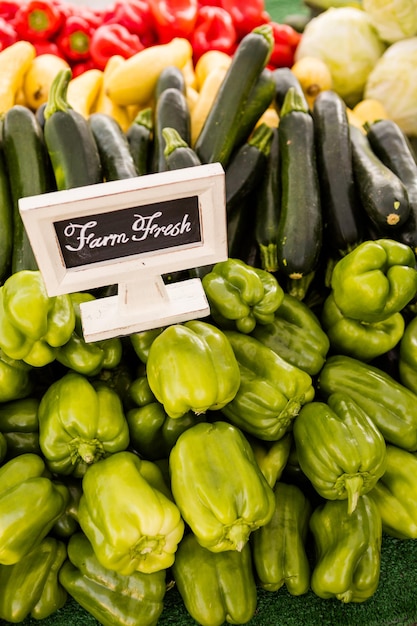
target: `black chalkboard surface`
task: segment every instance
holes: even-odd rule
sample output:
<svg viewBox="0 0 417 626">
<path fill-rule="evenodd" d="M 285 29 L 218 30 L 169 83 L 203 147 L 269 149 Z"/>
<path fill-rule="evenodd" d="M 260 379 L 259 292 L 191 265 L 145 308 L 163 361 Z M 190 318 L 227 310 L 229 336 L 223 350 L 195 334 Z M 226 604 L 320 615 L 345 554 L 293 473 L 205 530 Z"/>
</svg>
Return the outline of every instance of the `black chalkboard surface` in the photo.
<svg viewBox="0 0 417 626">
<path fill-rule="evenodd" d="M 199 199 L 197 195 L 173 200 L 169 200 L 107 212 L 56 221 L 53 223 L 65 266 L 69 269 L 108 260 L 113 260 L 182 246 L 202 243 L 202 232 L 199 207 Z"/>
</svg>

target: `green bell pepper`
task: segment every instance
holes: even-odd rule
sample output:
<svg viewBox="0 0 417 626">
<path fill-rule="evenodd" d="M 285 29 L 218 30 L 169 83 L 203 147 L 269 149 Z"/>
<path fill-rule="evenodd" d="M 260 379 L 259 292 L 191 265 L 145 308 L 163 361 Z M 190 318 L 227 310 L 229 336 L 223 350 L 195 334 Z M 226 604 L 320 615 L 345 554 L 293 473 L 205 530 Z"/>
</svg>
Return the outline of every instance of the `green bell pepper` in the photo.
<svg viewBox="0 0 417 626">
<path fill-rule="evenodd" d="M 234 426 L 225 422 L 219 421 L 211 423 L 200 423 L 190 428 L 180 435 L 170 454 L 169 461 L 172 493 L 184 519 L 202 546 L 214 552 L 229 550 L 242 550 L 252 531 L 268 522 L 272 516 L 275 505 L 274 494 L 256 462 L 252 448 L 242 432 Z"/>
<path fill-rule="evenodd" d="M 184 524 L 178 507 L 173 500 L 159 467 L 153 462 L 141 459 L 131 451 L 117 452 L 91 466 L 83 477 L 83 490 L 78 509 L 78 518 L 81 529 L 92 544 L 95 553 L 102 566 L 114 570 L 123 575 L 129 575 L 136 571 L 151 573 L 166 569 L 173 564 L 176 548 L 184 533 Z"/>
<path fill-rule="evenodd" d="M 30 453 L 41 454 L 39 442 L 39 422 L 38 417 L 39 399 L 36 397 L 28 397 L 23 399 L 13 400 L 0 405 L 0 431 L 4 436 L 7 446 L 7 457 L 11 458 L 23 453 Z"/>
<path fill-rule="evenodd" d="M 52 537 L 45 537 L 37 546 L 15 564 L 9 565 L 0 565 L 0 618 L 13 623 L 23 622 L 28 616 L 38 620 L 46 619 L 65 604 L 68 595 L 58 580 L 59 571 L 67 556 L 67 551 L 64 543 Z"/>
<path fill-rule="evenodd" d="M 312 511 L 312 506 L 298 486 L 277 481 L 274 490 L 276 504 L 274 514 L 269 523 L 254 532 L 251 537 L 253 561 L 258 582 L 263 589 L 274 592 L 285 585 L 289 594 L 296 596 L 303 595 L 310 589 L 310 565 L 306 549 L 310 518 Z"/>
<path fill-rule="evenodd" d="M 70 338 L 75 326 L 75 315 L 70 296 L 66 294 L 53 297 L 48 296 L 41 273 L 37 270 L 22 270 L 11 275 L 0 288 L 0 347 L 7 356 L 16 360 L 22 360 L 35 367 L 41 367 L 55 360 L 56 350 L 67 342 Z"/>
<path fill-rule="evenodd" d="M 417 394 L 417 317 L 413 317 L 407 324 L 400 342 L 399 347 L 398 372 L 400 382 L 410 390 Z"/>
<path fill-rule="evenodd" d="M 325 361 L 329 348 L 329 339 L 323 329 L 318 318 L 306 303 L 286 293 L 282 302 L 276 311 L 272 322 L 264 325 L 257 325 L 252 333 L 254 337 L 273 350 L 282 358 L 296 367 L 303 370 L 312 376 L 316 375 L 321 369 Z"/>
<path fill-rule="evenodd" d="M 390 239 L 380 239 L 378 240 L 368 240 L 360 244 L 336 263 L 331 276 L 331 285 L 333 296 L 338 307 L 346 317 L 372 323 L 381 321 L 402 310 L 413 299 L 417 292 L 417 280 L 416 259 L 413 251 L 409 246 Z"/>
<path fill-rule="evenodd" d="M 126 414 L 130 435 L 130 447 L 144 458 L 153 461 L 164 458 L 168 458 L 170 452 L 180 434 L 193 425 L 205 420 L 204 414 L 197 415 L 190 410 L 181 417 L 175 419 L 168 416 L 162 404 L 157 401 L 149 386 L 147 376 L 143 375 L 132 382 L 129 391 L 130 396 L 138 405 L 128 410 Z"/>
<path fill-rule="evenodd" d="M 311 376 L 304 371 L 287 362 L 273 350 L 254 337 L 234 331 L 224 331 L 226 336 L 230 343 L 238 363 L 240 371 L 240 386 L 235 396 L 222 410 L 223 415 L 236 426 L 259 439 L 272 441 L 280 439 L 290 428 L 302 405 L 312 400 L 314 396 L 314 389 Z"/>
<path fill-rule="evenodd" d="M 103 368 L 112 369 L 116 367 L 120 363 L 122 356 L 122 346 L 121 339 L 117 337 L 88 343 L 84 340 L 82 328 L 80 304 L 94 300 L 95 298 L 92 294 L 84 293 L 74 293 L 69 296 L 73 306 L 75 318 L 75 324 L 74 329 L 67 342 L 58 349 L 55 356 L 56 360 L 69 369 L 87 376 L 93 376 L 99 373 Z"/>
<path fill-rule="evenodd" d="M 6 439 L 2 433 L 0 431 L 0 463 L 1 465 L 6 458 L 7 454 L 7 443 Z"/>
<path fill-rule="evenodd" d="M 368 362 L 386 353 L 399 343 L 403 335 L 405 327 L 405 321 L 403 316 L 399 311 L 380 321 L 367 322 L 357 319 L 346 317 L 336 304 L 332 292 L 325 300 L 323 306 L 321 320 L 328 337 L 332 350 L 334 354 L 344 354 Z"/>
<path fill-rule="evenodd" d="M 146 371 L 150 387 L 157 400 L 163 405 L 166 412 L 171 418 L 181 417 L 189 411 L 199 414 L 211 409 L 219 409 L 232 400 L 238 390 L 240 382 L 239 367 L 231 346 L 223 331 L 204 321 L 193 320 L 182 324 L 175 324 L 166 328 L 151 344 L 146 365 Z"/>
<path fill-rule="evenodd" d="M 417 459 L 416 455 L 393 445 L 387 444 L 387 462 L 384 474 L 369 494 L 376 504 L 381 515 L 383 531 L 392 536 L 402 539 L 417 539 Z"/>
<path fill-rule="evenodd" d="M 88 467 L 107 455 L 127 449 L 129 442 L 129 429 L 120 398 L 117 393 L 103 383 L 92 384 L 86 377 L 74 372 L 69 372 L 51 384 L 41 399 L 38 412 L 39 424 L 39 443 L 50 470 L 57 474 L 82 476 Z"/>
<path fill-rule="evenodd" d="M 341 392 L 350 396 L 364 411 L 372 420 L 387 442 L 411 451 L 417 451 L 417 395 L 407 388 L 381 369 L 349 356 L 335 355 L 328 358 L 318 377 L 317 384 L 320 393 L 325 400 L 333 392 Z"/>
<path fill-rule="evenodd" d="M 270 442 L 266 442 L 262 440 L 253 439 L 249 439 L 257 463 L 271 488 L 273 488 L 281 476 L 286 466 L 290 453 L 293 442 L 293 437 L 291 432 L 287 432 L 282 438 L 277 441 Z"/>
<path fill-rule="evenodd" d="M 80 529 L 78 521 L 78 509 L 79 503 L 82 493 L 82 479 L 70 476 L 62 477 L 62 482 L 68 490 L 68 501 L 65 510 L 53 526 L 50 534 L 59 539 L 67 539 Z"/>
<path fill-rule="evenodd" d="M 0 467 L 0 564 L 9 565 L 16 563 L 25 556 L 45 538 L 55 523 L 64 512 L 68 499 L 68 493 L 65 486 L 55 483 L 46 475 L 47 471 L 44 461 L 40 456 L 28 453 L 20 455 L 8 461 Z"/>
<path fill-rule="evenodd" d="M 188 533 L 180 543 L 172 570 L 176 586 L 191 617 L 201 626 L 222 626 L 225 622 L 233 624 L 245 624 L 251 620 L 255 613 L 257 604 L 257 591 L 252 566 L 252 561 L 250 547 L 247 543 L 240 552 L 233 550 L 215 553 L 200 545 L 194 534 Z"/>
<path fill-rule="evenodd" d="M 280 305 L 284 296 L 284 292 L 274 275 L 265 270 L 250 266 L 238 259 L 230 258 L 214 265 L 211 271 L 202 277 L 202 284 L 210 305 L 211 314 L 216 323 L 223 328 L 236 329 L 243 333 L 251 333 L 258 323 L 263 324 L 272 322 L 274 318 L 274 313 Z"/>
<path fill-rule="evenodd" d="M 372 498 L 368 494 L 360 497 L 354 513 L 348 514 L 346 502 L 339 500 L 327 501 L 314 509 L 310 519 L 310 527 L 315 545 L 316 557 L 311 577 L 311 589 L 320 598 L 327 599 L 334 598 L 344 603 L 355 602 L 360 604 L 373 596 L 379 584 L 381 565 L 382 522 L 378 509 Z"/>
<path fill-rule="evenodd" d="M 123 575 L 111 569 L 104 567 L 97 558 L 91 544 L 82 532 L 73 535 L 68 542 L 68 559 L 60 570 L 59 578 L 62 585 L 75 601 L 104 626 L 156 626 L 163 609 L 163 602 L 166 590 L 165 578 L 166 574 L 164 570 L 148 574 L 134 572 L 128 575 Z"/>
<path fill-rule="evenodd" d="M 152 329 L 147 330 L 136 333 L 131 334 L 129 337 L 133 348 L 136 354 L 142 363 L 146 363 L 149 354 L 149 350 L 151 345 L 156 337 L 160 335 L 165 328 L 163 326 L 162 328 Z"/>
<path fill-rule="evenodd" d="M 346 393 L 336 392 L 327 397 L 327 403 L 317 401 L 304 405 L 294 423 L 293 433 L 300 467 L 320 495 L 329 500 L 339 499 L 348 501 L 348 514 L 352 513 L 356 507 L 360 496 L 370 491 L 384 472 L 386 460 L 386 444 L 384 438 L 371 419 Z"/>
<path fill-rule="evenodd" d="M 8 358 L 0 349 L 0 402 L 7 402 L 27 397 L 34 390 L 34 381 L 32 375 L 32 367 L 22 361 Z"/>
</svg>

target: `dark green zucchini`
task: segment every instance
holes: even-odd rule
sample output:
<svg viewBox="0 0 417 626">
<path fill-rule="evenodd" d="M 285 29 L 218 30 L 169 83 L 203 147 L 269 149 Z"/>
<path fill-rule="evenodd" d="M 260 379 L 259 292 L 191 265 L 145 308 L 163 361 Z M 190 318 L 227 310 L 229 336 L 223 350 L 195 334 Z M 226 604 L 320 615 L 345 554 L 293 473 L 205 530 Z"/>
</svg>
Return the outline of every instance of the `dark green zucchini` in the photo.
<svg viewBox="0 0 417 626">
<path fill-rule="evenodd" d="M 0 222 L 1 226 L 0 231 L 0 283 L 3 283 L 6 278 L 10 275 L 12 262 L 13 244 L 13 202 L 8 171 L 5 158 L 2 135 L 2 131 L 0 129 Z M 0 121 L 1 129 L 4 121 Z"/>
<path fill-rule="evenodd" d="M 272 272 L 278 271 L 277 247 L 277 239 L 281 200 L 281 194 L 279 180 L 280 161 L 279 154 L 279 132 L 278 128 L 273 128 L 269 157 L 267 162 L 266 169 L 254 197 L 255 205 L 255 237 L 259 250 L 261 265 L 262 269 Z"/>
<path fill-rule="evenodd" d="M 165 160 L 164 152 L 165 148 L 165 140 L 162 134 L 163 128 L 168 127 L 175 128 L 184 141 L 190 146 L 191 140 L 191 118 L 187 100 L 183 92 L 174 87 L 169 87 L 163 90 L 156 102 L 154 128 L 153 157 L 152 168 L 154 172 L 162 172 L 168 169 Z"/>
<path fill-rule="evenodd" d="M 352 147 L 353 168 L 359 194 L 363 208 L 370 220 L 377 227 L 385 231 L 399 228 L 405 224 L 410 214 L 410 206 L 406 187 L 397 175 L 385 165 L 372 149 L 368 137 L 357 127 L 350 125 L 350 136 Z"/>
<path fill-rule="evenodd" d="M 272 103 L 274 98 L 275 88 L 271 70 L 265 68 L 261 73 L 258 79 L 252 88 L 245 106 L 243 114 L 235 140 L 235 150 L 247 140 L 252 132 L 256 124 L 262 115 Z"/>
<path fill-rule="evenodd" d="M 47 105 L 44 111 L 44 136 L 55 177 L 58 191 L 102 182 L 103 178 L 100 158 L 97 146 L 88 121 L 82 114 L 71 108 L 67 100 L 67 88 L 73 72 L 69 69 L 62 69 L 56 76 L 51 85 Z"/>
<path fill-rule="evenodd" d="M 164 155 L 168 170 L 173 170 L 202 165 L 196 153 L 182 138 L 175 128 L 167 127 L 161 130 L 165 143 Z"/>
<path fill-rule="evenodd" d="M 185 78 L 183 73 L 179 67 L 173 66 L 168 66 L 163 69 L 159 75 L 156 85 L 155 90 L 155 98 L 157 101 L 163 91 L 168 88 L 175 88 L 179 90 L 184 96 L 186 93 L 186 87 Z"/>
<path fill-rule="evenodd" d="M 299 95 L 304 101 L 305 106 L 308 110 L 308 104 L 305 98 L 304 92 L 298 79 L 291 69 L 286 67 L 272 69 L 272 78 L 274 82 L 275 88 L 274 102 L 278 113 L 280 113 L 286 94 L 291 87 L 295 88 Z"/>
<path fill-rule="evenodd" d="M 252 197 L 252 193 L 260 183 L 265 171 L 271 147 L 272 137 L 272 128 L 263 122 L 254 131 L 249 140 L 234 153 L 225 172 L 226 207 L 229 257 L 241 258 L 240 250 L 249 232 L 253 230 L 255 216 L 254 203 Z"/>
<path fill-rule="evenodd" d="M 281 112 L 279 128 L 279 146 L 281 163 L 280 174 L 281 196 L 281 208 L 277 239 L 277 254 L 279 269 L 284 275 L 295 281 L 303 281 L 316 270 L 322 246 L 323 236 L 323 224 L 320 193 L 315 150 L 314 125 L 312 117 L 295 88 L 290 87 L 285 98 Z"/>
<path fill-rule="evenodd" d="M 386 118 L 366 125 L 367 137 L 374 152 L 388 168 L 394 172 L 406 186 L 410 209 L 410 214 L 405 224 L 395 234 L 396 239 L 410 246 L 417 253 L 417 165 L 412 148 L 407 138 L 396 122 Z"/>
<path fill-rule="evenodd" d="M 326 240 L 332 253 L 336 258 L 346 254 L 363 240 L 363 224 L 361 218 L 361 209 L 353 172 L 352 153 L 349 125 L 345 103 L 335 91 L 327 90 L 319 93 L 315 101 L 312 113 L 314 122 L 317 164 L 321 195 L 321 199 Z"/>
<path fill-rule="evenodd" d="M 236 139 L 239 135 L 241 125 L 250 93 L 268 62 L 274 45 L 273 28 L 267 23 L 254 29 L 241 40 L 233 56 L 232 60 L 214 100 L 194 147 L 202 163 L 220 162 L 225 168 L 236 147 Z"/>
<path fill-rule="evenodd" d="M 37 264 L 25 229 L 20 215 L 18 203 L 20 198 L 34 196 L 54 190 L 55 186 L 52 170 L 41 127 L 34 112 L 22 105 L 15 105 L 6 112 L 3 119 L 3 146 L 6 165 L 9 175 L 10 187 L 13 204 L 13 242 L 12 265 L 11 269 L 13 273 L 25 269 L 37 269 Z"/>
<path fill-rule="evenodd" d="M 116 120 L 108 114 L 97 112 L 91 114 L 88 119 L 89 124 L 98 149 L 103 175 L 105 181 L 111 181 L 132 178 L 138 176 L 138 174 L 126 135 Z"/>
<path fill-rule="evenodd" d="M 151 107 L 147 107 L 138 113 L 129 127 L 126 132 L 126 136 L 128 141 L 130 150 L 135 164 L 138 175 L 144 175 L 150 173 L 151 167 L 151 162 L 153 135 L 153 112 Z"/>
</svg>

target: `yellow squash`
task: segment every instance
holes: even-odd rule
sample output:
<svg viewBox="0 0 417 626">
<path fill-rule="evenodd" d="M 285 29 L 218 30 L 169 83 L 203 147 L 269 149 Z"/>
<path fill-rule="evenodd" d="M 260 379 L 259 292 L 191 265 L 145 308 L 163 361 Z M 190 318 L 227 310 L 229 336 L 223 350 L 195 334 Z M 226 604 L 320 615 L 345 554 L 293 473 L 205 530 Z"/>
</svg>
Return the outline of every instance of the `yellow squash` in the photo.
<svg viewBox="0 0 417 626">
<path fill-rule="evenodd" d="M 36 55 L 36 49 L 30 42 L 24 41 L 19 41 L 0 51 L 0 114 L 4 113 L 8 110 L 15 104 L 17 95 L 22 89 L 24 77 Z"/>
</svg>

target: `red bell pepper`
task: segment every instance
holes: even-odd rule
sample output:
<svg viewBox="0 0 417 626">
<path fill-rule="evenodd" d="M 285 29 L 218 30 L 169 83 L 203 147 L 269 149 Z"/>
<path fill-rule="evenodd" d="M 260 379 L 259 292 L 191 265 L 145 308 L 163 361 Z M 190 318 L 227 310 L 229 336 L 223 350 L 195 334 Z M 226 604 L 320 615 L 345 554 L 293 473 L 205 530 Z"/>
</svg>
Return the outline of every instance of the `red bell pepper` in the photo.
<svg viewBox="0 0 417 626">
<path fill-rule="evenodd" d="M 52 54 L 61 58 L 65 58 L 58 46 L 54 41 L 44 40 L 46 41 L 37 41 L 33 42 L 36 52 L 37 56 L 44 54 Z"/>
<path fill-rule="evenodd" d="M 58 47 L 64 57 L 69 61 L 76 61 L 87 60 L 90 56 L 90 52 L 91 40 L 95 29 L 88 20 L 81 16 L 75 14 L 68 17 L 62 30 L 56 39 Z"/>
<path fill-rule="evenodd" d="M 231 55 L 235 51 L 237 44 L 237 36 L 232 17 L 223 8 L 219 7 L 206 5 L 199 8 L 196 25 L 190 39 L 193 49 L 194 63 L 206 52 L 210 50 L 217 50 Z"/>
<path fill-rule="evenodd" d="M 119 24 L 103 24 L 96 29 L 92 37 L 90 50 L 93 61 L 98 68 L 104 70 L 109 58 L 114 55 L 119 55 L 125 58 L 128 58 L 145 48 L 143 44 L 138 36 L 129 32 L 127 28 Z"/>
<path fill-rule="evenodd" d="M 269 66 L 273 68 L 284 67 L 291 67 L 294 63 L 295 52 L 300 41 L 302 35 L 289 25 L 285 24 L 281 24 L 274 22 L 270 22 L 273 30 L 274 39 L 275 43 L 269 61 Z"/>
<path fill-rule="evenodd" d="M 116 0 L 104 13 L 102 17 L 102 24 L 108 24 L 115 23 L 124 26 L 133 34 L 138 35 L 145 47 L 148 47 L 158 42 L 154 19 L 149 5 L 146 0 Z"/>
<path fill-rule="evenodd" d="M 18 39 L 17 33 L 12 24 L 8 22 L 4 17 L 0 17 L 0 51 L 6 48 L 15 43 Z"/>
<path fill-rule="evenodd" d="M 91 58 L 88 59 L 84 61 L 80 61 L 73 63 L 69 64 L 71 65 L 72 78 L 74 78 L 79 75 L 91 69 L 99 69 Z"/>
<path fill-rule="evenodd" d="M 14 26 L 20 38 L 31 42 L 39 40 L 52 39 L 58 32 L 66 19 L 62 8 L 60 4 L 51 0 L 30 0 L 20 5 L 15 15 L 14 22 Z"/>
<path fill-rule="evenodd" d="M 148 0 L 149 4 L 154 20 L 159 42 L 163 44 L 168 42 L 177 37 L 184 38 L 189 38 L 193 31 L 197 20 L 198 6 L 198 0 Z"/>
<path fill-rule="evenodd" d="M 0 3 L 0 16 L 10 23 L 14 19 L 17 12 L 21 5 L 21 3 L 17 1 L 13 0 L 2 0 Z"/>
<path fill-rule="evenodd" d="M 256 27 L 270 21 L 270 15 L 266 12 L 264 0 L 252 0 L 249 2 L 246 0 L 221 0 L 221 5 L 232 17 L 237 33 L 238 38 L 240 39 L 250 32 Z"/>
</svg>

